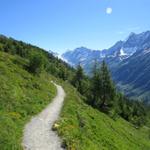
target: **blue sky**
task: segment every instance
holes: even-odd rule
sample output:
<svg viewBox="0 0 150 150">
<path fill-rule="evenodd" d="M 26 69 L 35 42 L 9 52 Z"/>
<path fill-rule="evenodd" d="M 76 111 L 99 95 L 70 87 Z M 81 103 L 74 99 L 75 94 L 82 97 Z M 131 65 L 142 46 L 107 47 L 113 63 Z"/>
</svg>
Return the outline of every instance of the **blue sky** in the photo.
<svg viewBox="0 0 150 150">
<path fill-rule="evenodd" d="M 143 31 L 150 30 L 150 0 L 1 0 L 0 7 L 0 33 L 32 44 L 37 45 L 48 50 L 53 50 L 53 51 L 61 53 L 69 49 L 73 49 L 77 47 L 84 46 L 93 49 L 101 49 L 108 48 L 113 45 L 116 41 L 125 39 L 129 34 L 130 32 L 134 32 L 138 33 Z"/>
</svg>

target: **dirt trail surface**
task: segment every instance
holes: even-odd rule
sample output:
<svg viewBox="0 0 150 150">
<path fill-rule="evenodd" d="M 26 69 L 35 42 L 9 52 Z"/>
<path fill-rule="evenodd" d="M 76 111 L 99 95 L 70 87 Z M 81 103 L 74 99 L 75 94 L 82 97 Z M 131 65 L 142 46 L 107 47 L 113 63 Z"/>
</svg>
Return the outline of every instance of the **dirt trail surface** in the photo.
<svg viewBox="0 0 150 150">
<path fill-rule="evenodd" d="M 23 141 L 22 145 L 23 145 L 24 150 L 63 150 L 63 148 L 61 148 L 61 141 L 60 139 L 55 132 L 51 129 L 55 121 L 58 119 L 61 108 L 62 107 L 65 95 L 65 93 L 62 87 L 58 85 L 54 84 L 57 88 L 57 96 L 53 99 L 52 103 L 49 104 L 46 109 L 45 109 L 37 116 L 36 116 L 33 118 L 31 120 L 25 127 Z"/>
</svg>

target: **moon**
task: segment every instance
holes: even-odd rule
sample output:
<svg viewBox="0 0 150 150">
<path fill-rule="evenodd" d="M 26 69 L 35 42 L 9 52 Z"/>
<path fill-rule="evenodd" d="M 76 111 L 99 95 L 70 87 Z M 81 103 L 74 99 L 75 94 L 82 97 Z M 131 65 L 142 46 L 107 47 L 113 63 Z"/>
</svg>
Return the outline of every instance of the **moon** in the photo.
<svg viewBox="0 0 150 150">
<path fill-rule="evenodd" d="M 108 14 L 112 14 L 112 10 L 113 11 L 111 7 L 107 7 L 109 8 L 106 8 L 106 13 Z"/>
</svg>

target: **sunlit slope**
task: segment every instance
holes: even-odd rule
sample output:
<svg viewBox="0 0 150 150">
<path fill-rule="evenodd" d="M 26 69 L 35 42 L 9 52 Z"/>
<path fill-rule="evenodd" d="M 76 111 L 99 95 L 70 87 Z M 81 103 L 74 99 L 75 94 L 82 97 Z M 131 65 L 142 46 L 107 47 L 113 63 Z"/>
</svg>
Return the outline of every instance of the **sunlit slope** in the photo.
<svg viewBox="0 0 150 150">
<path fill-rule="evenodd" d="M 76 90 L 67 84 L 65 84 L 64 87 L 66 91 L 67 95 L 63 110 L 62 111 L 61 117 L 59 121 L 58 122 L 59 126 L 58 128 L 58 132 L 64 140 L 64 146 L 67 146 L 69 150 L 149 150 L 150 148 L 150 131 L 148 128 L 144 127 L 140 129 L 136 129 L 133 125 L 124 120 L 120 118 L 118 118 L 115 120 L 112 119 L 105 114 L 100 112 L 97 110 L 85 104 L 81 99 L 79 95 L 76 91 Z"/>
<path fill-rule="evenodd" d="M 42 74 L 38 76 L 34 76 L 26 71 L 25 69 L 28 62 L 27 60 L 23 59 L 18 56 L 12 56 L 8 54 L 1 52 L 0 53 L 0 149 L 3 150 L 18 150 L 22 149 L 21 145 L 23 129 L 26 123 L 31 117 L 39 112 L 43 109 L 44 109 L 47 104 L 49 104 L 53 97 L 55 96 L 56 92 L 55 87 L 50 83 L 51 79 L 46 73 L 42 73 Z"/>
</svg>

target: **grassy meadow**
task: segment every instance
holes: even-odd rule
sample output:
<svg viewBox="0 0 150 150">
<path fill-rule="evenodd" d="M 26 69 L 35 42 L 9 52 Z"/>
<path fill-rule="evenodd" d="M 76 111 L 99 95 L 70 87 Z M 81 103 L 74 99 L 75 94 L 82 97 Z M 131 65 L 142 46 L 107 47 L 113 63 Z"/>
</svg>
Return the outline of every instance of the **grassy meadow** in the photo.
<svg viewBox="0 0 150 150">
<path fill-rule="evenodd" d="M 63 85 L 65 90 L 67 94 L 61 116 L 58 122 L 59 126 L 58 130 L 58 134 L 62 137 L 64 141 L 64 145 L 69 149 L 67 150 L 149 150 L 150 148 L 150 132 L 149 128 L 145 127 L 139 128 L 140 129 L 135 128 L 132 124 L 119 117 L 114 120 L 105 114 L 87 105 L 83 102 L 82 98 L 75 89 L 66 83 L 64 84 Z"/>
<path fill-rule="evenodd" d="M 22 150 L 21 143 L 22 141 L 23 129 L 25 125 L 29 120 L 33 116 L 40 112 L 41 110 L 45 108 L 47 104 L 49 104 L 52 99 L 55 95 L 56 94 L 56 90 L 53 84 L 51 84 L 51 80 L 50 76 L 43 72 L 38 76 L 33 76 L 33 75 L 29 73 L 24 69 L 28 63 L 28 61 L 18 56 L 12 56 L 8 54 L 1 52 L 0 53 L 0 150 Z"/>
</svg>

